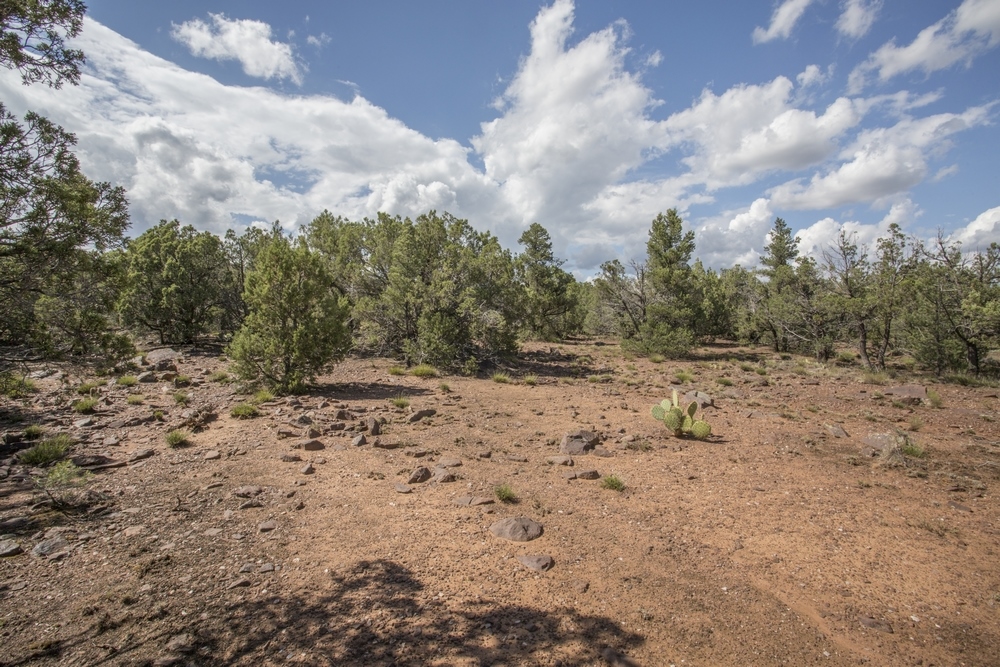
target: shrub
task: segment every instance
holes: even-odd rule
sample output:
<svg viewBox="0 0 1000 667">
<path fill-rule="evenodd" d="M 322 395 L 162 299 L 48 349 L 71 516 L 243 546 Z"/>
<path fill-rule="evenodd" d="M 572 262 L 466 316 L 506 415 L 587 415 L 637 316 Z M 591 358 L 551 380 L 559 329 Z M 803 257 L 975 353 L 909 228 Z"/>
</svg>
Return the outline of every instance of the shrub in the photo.
<svg viewBox="0 0 1000 667">
<path fill-rule="evenodd" d="M 933 408 L 937 409 L 941 409 L 943 406 L 943 400 L 940 394 L 936 391 L 930 388 L 927 392 L 927 397 L 928 401 Z"/>
<path fill-rule="evenodd" d="M 755 365 L 748 363 L 744 362 L 739 365 L 740 369 L 745 372 L 755 372 L 757 368 Z"/>
<path fill-rule="evenodd" d="M 23 433 L 23 438 L 27 440 L 34 440 L 40 438 L 44 434 L 44 430 L 41 426 L 35 425 L 30 425 L 26 427 Z"/>
<path fill-rule="evenodd" d="M 388 368 L 388 373 L 393 376 L 400 376 L 405 375 L 405 368 L 401 366 L 397 365 L 393 365 Z"/>
<path fill-rule="evenodd" d="M 116 382 L 117 386 L 126 387 L 126 388 L 135 386 L 138 382 L 137 376 L 131 375 L 126 375 L 118 378 Z"/>
<path fill-rule="evenodd" d="M 674 376 L 677 380 L 683 383 L 691 382 L 695 377 L 691 374 L 683 370 L 675 373 Z"/>
<path fill-rule="evenodd" d="M 716 379 L 716 381 L 719 385 L 727 387 L 732 387 L 733 383 L 730 379 L 725 377 L 721 377 Z"/>
<path fill-rule="evenodd" d="M 496 372 L 491 376 L 492 382 L 500 384 L 506 384 L 510 382 L 510 377 L 508 374 L 501 372 Z"/>
<path fill-rule="evenodd" d="M 619 492 L 622 492 L 626 487 L 625 483 L 620 478 L 615 475 L 607 475 L 602 478 L 601 487 L 607 489 Z"/>
<path fill-rule="evenodd" d="M 163 422 L 165 418 L 164 412 L 161 410 L 155 410 L 153 413 L 153 417 L 156 421 Z"/>
<path fill-rule="evenodd" d="M 510 485 L 506 484 L 502 484 L 494 487 L 494 492 L 495 496 L 500 503 L 513 504 L 518 502 L 518 498 Z"/>
<path fill-rule="evenodd" d="M 165 441 L 170 448 L 177 448 L 189 444 L 189 440 L 190 434 L 182 429 L 176 429 L 169 432 L 165 435 Z"/>
<path fill-rule="evenodd" d="M 923 424 L 923 420 L 917 415 L 912 415 L 909 421 L 909 430 L 914 432 L 918 431 L 922 428 Z"/>
<path fill-rule="evenodd" d="M 532 386 L 536 386 L 538 382 L 538 378 L 537 375 L 528 375 L 523 378 L 524 385 Z"/>
<path fill-rule="evenodd" d="M 883 372 L 878 372 L 866 371 L 862 377 L 862 383 L 874 385 L 886 385 L 889 380 L 889 376 Z"/>
<path fill-rule="evenodd" d="M 232 417 L 240 419 L 246 419 L 258 416 L 260 413 L 257 407 L 250 403 L 240 403 L 233 407 L 230 413 Z"/>
<path fill-rule="evenodd" d="M 189 396 L 186 392 L 178 391 L 173 394 L 173 398 L 178 405 L 186 405 L 189 401 Z"/>
<path fill-rule="evenodd" d="M 175 377 L 173 382 L 174 386 L 179 388 L 184 387 L 190 385 L 191 381 L 190 376 L 180 374 Z"/>
<path fill-rule="evenodd" d="M 61 461 L 54 466 L 46 476 L 42 485 L 47 489 L 57 489 L 81 485 L 86 483 L 92 475 L 89 471 L 81 469 L 71 461 Z"/>
<path fill-rule="evenodd" d="M 87 398 L 81 399 L 73 403 L 72 408 L 74 411 L 80 414 L 89 414 L 93 412 L 99 401 L 100 400 L 92 396 Z"/>
<path fill-rule="evenodd" d="M 104 386 L 105 382 L 99 382 L 95 381 L 81 384 L 77 389 L 77 393 L 81 395 L 88 395 L 92 393 L 96 389 L 99 387 Z"/>
<path fill-rule="evenodd" d="M 140 394 L 131 394 L 127 397 L 126 401 L 128 405 L 139 405 L 143 404 L 144 400 L 144 396 Z"/>
<path fill-rule="evenodd" d="M 754 369 L 757 375 L 764 376 L 768 375 L 768 370 L 762 367 L 757 367 Z"/>
<path fill-rule="evenodd" d="M 914 458 L 922 458 L 926 457 L 926 450 L 920 445 L 904 435 L 903 438 L 903 442 L 900 449 L 904 455 Z"/>
<path fill-rule="evenodd" d="M 662 363 L 667 359 L 661 354 L 657 353 L 649 354 L 649 361 L 657 364 Z"/>
<path fill-rule="evenodd" d="M 421 364 L 414 367 L 409 371 L 412 376 L 423 378 L 432 377 L 437 377 L 438 373 L 438 370 L 429 364 Z"/>
<path fill-rule="evenodd" d="M 72 439 L 67 434 L 59 434 L 36 445 L 20 453 L 18 458 L 21 463 L 29 465 L 38 466 L 44 465 L 60 459 L 64 457 L 73 443 Z"/>
<path fill-rule="evenodd" d="M 37 390 L 33 381 L 25 377 L 20 377 L 9 371 L 0 373 L 0 394 L 12 399 L 22 398 L 26 397 Z"/>
<path fill-rule="evenodd" d="M 213 382 L 223 383 L 227 383 L 231 381 L 229 374 L 225 371 L 220 370 L 214 372 L 209 375 L 208 379 Z"/>
<path fill-rule="evenodd" d="M 255 405 L 259 405 L 274 400 L 275 396 L 272 392 L 266 389 L 262 389 L 257 391 L 249 402 Z"/>
<path fill-rule="evenodd" d="M 410 400 L 406 397 L 401 394 L 390 399 L 390 403 L 396 407 L 402 409 L 408 407 L 410 404 Z"/>
<path fill-rule="evenodd" d="M 447 383 L 443 382 L 439 384 L 439 385 L 438 389 L 444 393 L 448 393 L 452 392 L 450 387 Z"/>
</svg>

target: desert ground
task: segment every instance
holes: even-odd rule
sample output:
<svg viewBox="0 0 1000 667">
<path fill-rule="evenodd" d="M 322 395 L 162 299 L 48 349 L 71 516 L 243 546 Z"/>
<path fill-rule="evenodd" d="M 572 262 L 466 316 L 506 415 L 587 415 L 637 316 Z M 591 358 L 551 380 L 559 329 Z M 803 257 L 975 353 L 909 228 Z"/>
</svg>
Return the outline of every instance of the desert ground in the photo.
<svg viewBox="0 0 1000 667">
<path fill-rule="evenodd" d="M 392 359 L 351 358 L 339 364 L 306 395 L 263 401 L 252 419 L 231 417 L 232 408 L 250 397 L 221 379 L 227 364 L 211 346 L 151 350 L 140 383 L 126 388 L 112 381 L 91 391 L 100 402 L 89 416 L 73 412 L 79 384 L 95 379 L 72 365 L 32 365 L 38 392 L 0 405 L 0 547 L 0 665 L 685 665 L 1000 665 L 1000 530 L 994 490 L 1000 482 L 1000 399 L 996 388 L 943 383 L 900 367 L 891 377 L 867 375 L 846 357 L 838 365 L 727 344 L 701 348 L 690 361 L 660 361 L 627 356 L 610 340 L 557 344 L 531 344 L 503 371 L 508 378 L 399 375 Z M 74 437 L 68 457 L 92 472 L 84 487 L 43 489 L 50 468 L 23 464 L 29 424 Z M 713 427 L 707 441 L 674 437 L 649 411 L 674 390 L 708 394 L 700 413 Z M 523 517 L 542 526 L 540 536 L 524 542 L 497 536 L 499 521 Z M 164 435 L 181 427 L 191 434 L 183 446 L 169 447 Z"/>
</svg>

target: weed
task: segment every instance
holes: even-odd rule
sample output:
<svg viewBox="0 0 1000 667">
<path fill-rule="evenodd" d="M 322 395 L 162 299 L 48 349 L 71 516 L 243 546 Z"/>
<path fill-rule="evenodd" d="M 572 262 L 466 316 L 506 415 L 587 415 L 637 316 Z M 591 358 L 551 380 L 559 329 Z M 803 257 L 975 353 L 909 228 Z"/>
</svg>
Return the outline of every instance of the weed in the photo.
<svg viewBox="0 0 1000 667">
<path fill-rule="evenodd" d="M 926 450 L 921 446 L 915 442 L 904 436 L 904 441 L 900 449 L 904 455 L 914 458 L 925 458 L 927 454 Z"/>
<path fill-rule="evenodd" d="M 128 405 L 141 405 L 144 401 L 144 396 L 140 394 L 131 394 L 127 397 L 126 401 Z"/>
<path fill-rule="evenodd" d="M 909 421 L 909 430 L 913 432 L 919 431 L 923 425 L 923 420 L 917 415 L 912 415 Z"/>
<path fill-rule="evenodd" d="M 0 374 L 0 394 L 12 399 L 22 398 L 26 397 L 37 390 L 35 384 L 28 378 L 24 377 L 20 377 L 8 371 Z"/>
<path fill-rule="evenodd" d="M 943 526 L 937 525 L 927 520 L 922 520 L 915 526 L 932 533 L 940 537 L 946 537 L 948 530 Z"/>
<path fill-rule="evenodd" d="M 626 487 L 625 483 L 620 478 L 615 475 L 607 475 L 602 478 L 601 487 L 607 489 L 619 492 L 623 492 Z"/>
<path fill-rule="evenodd" d="M 813 404 L 811 404 L 806 406 L 807 410 L 813 413 L 817 413 L 821 410 L 820 409 L 819 407 Z"/>
<path fill-rule="evenodd" d="M 176 429 L 169 432 L 165 435 L 166 444 L 171 448 L 178 448 L 190 444 L 188 439 L 190 436 L 188 432 L 182 429 Z"/>
<path fill-rule="evenodd" d="M 492 382 L 500 384 L 506 384 L 510 382 L 510 377 L 508 374 L 501 372 L 496 372 L 491 376 Z"/>
<path fill-rule="evenodd" d="M 410 370 L 410 375 L 421 378 L 436 377 L 438 376 L 438 370 L 432 366 L 425 364 L 420 364 Z"/>
<path fill-rule="evenodd" d="M 690 382 L 694 379 L 693 375 L 685 371 L 679 371 L 674 374 L 675 378 L 682 383 Z"/>
<path fill-rule="evenodd" d="M 850 365 L 854 363 L 855 358 L 855 354 L 850 352 L 843 351 L 839 353 L 836 358 L 836 363 L 840 365 Z"/>
<path fill-rule="evenodd" d="M 938 392 L 933 389 L 929 389 L 927 392 L 927 399 L 931 406 L 936 409 L 941 409 L 943 406 L 943 400 L 941 396 Z"/>
<path fill-rule="evenodd" d="M 592 375 L 588 376 L 588 383 L 607 383 L 612 381 L 612 376 L 608 375 Z"/>
<path fill-rule="evenodd" d="M 883 372 L 865 371 L 862 376 L 862 383 L 874 385 L 886 385 L 889 381 L 889 376 Z"/>
<path fill-rule="evenodd" d="M 77 393 L 81 395 L 88 395 L 94 392 L 95 389 L 104 385 L 104 382 L 88 382 L 80 385 L 77 389 Z"/>
<path fill-rule="evenodd" d="M 23 433 L 23 438 L 27 440 L 34 440 L 40 438 L 44 434 L 44 430 L 41 426 L 35 425 L 30 425 L 26 427 Z"/>
<path fill-rule="evenodd" d="M 21 463 L 35 466 L 39 466 L 47 464 L 62 458 L 65 456 L 73 442 L 69 435 L 63 434 L 59 434 L 36 445 L 20 453 L 18 458 Z"/>
<path fill-rule="evenodd" d="M 631 363 L 630 363 L 626 365 L 626 369 L 630 371 L 636 371 L 637 369 L 636 365 Z"/>
<path fill-rule="evenodd" d="M 754 371 L 760 376 L 764 376 L 768 375 L 768 372 L 766 368 L 760 367 L 755 367 Z"/>
<path fill-rule="evenodd" d="M 92 396 L 87 398 L 81 399 L 73 403 L 72 407 L 74 411 L 80 414 L 89 414 L 93 412 L 99 401 L 100 400 Z"/>
<path fill-rule="evenodd" d="M 225 371 L 220 370 L 212 373 L 208 376 L 208 379 L 213 382 L 223 383 L 227 383 L 231 381 L 229 374 Z"/>
<path fill-rule="evenodd" d="M 809 374 L 807 368 L 801 364 L 797 364 L 791 371 L 794 375 L 806 376 Z"/>
<path fill-rule="evenodd" d="M 443 392 L 444 393 L 450 393 L 451 389 L 449 385 L 445 382 L 441 382 L 438 386 L 439 390 Z"/>
<path fill-rule="evenodd" d="M 187 393 L 182 391 L 178 391 L 173 394 L 174 401 L 179 405 L 185 405 L 189 402 L 190 398 Z"/>
<path fill-rule="evenodd" d="M 162 410 L 155 410 L 153 413 L 153 417 L 156 421 L 163 422 L 165 418 L 164 413 Z"/>
<path fill-rule="evenodd" d="M 892 407 L 899 409 L 908 409 L 907 405 L 901 401 L 897 400 L 893 400 L 891 403 Z"/>
<path fill-rule="evenodd" d="M 118 378 L 116 382 L 117 385 L 123 387 L 131 387 L 135 386 L 138 382 L 138 378 L 133 375 L 126 375 Z"/>
<path fill-rule="evenodd" d="M 885 397 L 883 393 L 879 391 L 875 391 L 872 395 L 872 399 L 875 400 L 883 400 Z"/>
<path fill-rule="evenodd" d="M 185 387 L 190 385 L 191 381 L 190 376 L 184 375 L 177 375 L 173 382 L 175 387 Z"/>
<path fill-rule="evenodd" d="M 410 400 L 402 394 L 400 394 L 390 399 L 390 403 L 397 408 L 403 409 L 410 405 Z"/>
<path fill-rule="evenodd" d="M 88 471 L 80 468 L 71 461 L 61 461 L 54 466 L 49 472 L 42 483 L 44 487 L 49 489 L 62 488 L 81 485 L 86 483 L 93 474 Z"/>
<path fill-rule="evenodd" d="M 230 413 L 232 417 L 239 419 L 246 419 L 258 416 L 260 413 L 259 409 L 253 404 L 244 402 L 238 404 L 233 407 Z"/>
<path fill-rule="evenodd" d="M 494 487 L 494 492 L 495 496 L 500 503 L 513 504 L 518 502 L 518 498 L 509 484 L 501 484 Z"/>
<path fill-rule="evenodd" d="M 523 377 L 523 381 L 525 385 L 532 386 L 536 386 L 538 382 L 538 378 L 537 375 L 528 375 Z"/>
<path fill-rule="evenodd" d="M 405 375 L 406 372 L 404 367 L 397 365 L 393 365 L 388 368 L 388 373 L 393 376 L 400 376 Z"/>
<path fill-rule="evenodd" d="M 653 449 L 652 445 L 648 441 L 640 439 L 635 440 L 626 444 L 626 449 L 636 451 L 645 452 L 649 451 Z"/>
<path fill-rule="evenodd" d="M 873 413 L 869 412 L 864 415 L 865 419 L 871 422 L 876 422 L 879 420 L 879 416 Z"/>
<path fill-rule="evenodd" d="M 733 386 L 733 381 L 728 378 L 724 377 L 716 378 L 716 382 L 720 385 L 725 387 L 729 387 Z"/>
<path fill-rule="evenodd" d="M 858 487 L 861 488 L 871 488 L 872 484 L 866 480 L 859 480 L 858 483 Z"/>
<path fill-rule="evenodd" d="M 756 371 L 757 366 L 746 362 L 744 362 L 739 364 L 740 369 L 745 372 L 752 372 Z"/>
<path fill-rule="evenodd" d="M 258 405 L 274 400 L 275 396 L 272 392 L 266 389 L 262 389 L 257 391 L 249 402 L 253 403 L 254 405 Z"/>
<path fill-rule="evenodd" d="M 784 361 L 789 361 L 792 359 L 792 355 L 787 353 L 784 353 L 780 354 L 780 359 Z"/>
<path fill-rule="evenodd" d="M 779 413 L 779 416 L 784 419 L 791 421 L 795 421 L 798 419 L 798 415 L 794 412 L 786 408 L 782 408 Z"/>
<path fill-rule="evenodd" d="M 649 361 L 656 364 L 662 363 L 667 359 L 661 354 L 656 353 L 649 355 Z"/>
</svg>

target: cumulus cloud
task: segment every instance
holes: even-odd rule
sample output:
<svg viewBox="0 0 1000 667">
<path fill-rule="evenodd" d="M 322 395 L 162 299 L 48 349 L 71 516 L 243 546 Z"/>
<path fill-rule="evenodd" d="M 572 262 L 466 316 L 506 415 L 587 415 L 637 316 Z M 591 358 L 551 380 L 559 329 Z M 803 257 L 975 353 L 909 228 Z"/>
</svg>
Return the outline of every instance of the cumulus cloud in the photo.
<svg viewBox="0 0 1000 667">
<path fill-rule="evenodd" d="M 859 39 L 868 33 L 874 24 L 882 5 L 882 0 L 847 0 L 843 4 L 842 12 L 835 26 L 839 34 L 852 39 Z"/>
<path fill-rule="evenodd" d="M 318 49 L 324 46 L 332 41 L 331 37 L 325 33 L 321 33 L 319 36 L 309 35 L 306 40 L 308 44 Z"/>
<path fill-rule="evenodd" d="M 911 43 L 905 46 L 897 46 L 894 39 L 882 46 L 852 72 L 849 78 L 849 90 L 855 93 L 861 91 L 867 84 L 872 73 L 877 73 L 878 80 L 885 82 L 898 75 L 917 70 L 928 74 L 949 68 L 959 63 L 965 63 L 968 67 L 974 59 L 1000 44 L 1000 3 L 995 0 L 964 0 L 960 6 L 941 20 L 921 31 Z"/>
<path fill-rule="evenodd" d="M 776 216 L 767 198 L 757 198 L 747 209 L 739 211 L 730 211 L 703 221 L 696 230 L 696 244 L 699 255 L 705 264 L 712 267 L 725 268 L 739 264 L 745 267 L 756 266 L 767 242 L 767 236 Z"/>
<path fill-rule="evenodd" d="M 753 43 L 758 44 L 770 42 L 776 39 L 787 39 L 804 12 L 812 2 L 812 0 L 784 0 L 774 11 L 771 18 L 771 22 L 767 29 L 756 27 L 753 32 Z"/>
<path fill-rule="evenodd" d="M 886 236 L 890 225 L 894 223 L 905 229 L 911 222 L 921 215 L 920 209 L 910 199 L 904 199 L 893 204 L 885 216 L 876 223 L 868 224 L 852 220 L 840 222 L 831 217 L 826 217 L 795 233 L 799 240 L 800 254 L 810 256 L 821 262 L 824 257 L 824 253 L 829 252 L 842 232 L 846 233 L 859 248 L 871 252 L 876 248 L 878 239 Z"/>
<path fill-rule="evenodd" d="M 960 242 L 965 251 L 985 250 L 990 244 L 995 242 L 1000 243 L 1000 205 L 983 212 L 967 225 L 951 234 L 947 240 Z"/>
<path fill-rule="evenodd" d="M 244 72 L 249 76 L 265 79 L 289 79 L 298 84 L 302 84 L 302 71 L 294 58 L 291 45 L 273 41 L 271 28 L 267 23 L 246 19 L 229 19 L 223 14 L 209 13 L 210 24 L 197 18 L 172 27 L 171 35 L 175 40 L 188 47 L 193 55 L 222 61 L 233 60 L 240 62 Z"/>
</svg>

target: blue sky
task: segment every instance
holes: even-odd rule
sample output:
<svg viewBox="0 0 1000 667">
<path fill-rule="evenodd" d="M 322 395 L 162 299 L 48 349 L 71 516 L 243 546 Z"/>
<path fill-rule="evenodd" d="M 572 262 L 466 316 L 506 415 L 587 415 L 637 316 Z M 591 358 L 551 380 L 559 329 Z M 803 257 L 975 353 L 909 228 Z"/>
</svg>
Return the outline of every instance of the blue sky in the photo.
<svg viewBox="0 0 1000 667">
<path fill-rule="evenodd" d="M 591 275 L 603 260 L 641 258 L 651 218 L 675 206 L 696 234 L 697 255 L 714 267 L 756 263 L 776 215 L 785 218 L 800 236 L 804 250 L 819 254 L 844 228 L 870 247 L 892 221 L 922 239 L 942 233 L 972 249 L 1000 239 L 1000 1 L 806 0 L 680 3 L 579 0 L 389 2 L 147 2 L 91 0 L 84 32 L 76 43 L 89 57 L 81 86 L 56 91 L 22 86 L 14 73 L 0 73 L 0 98 L 17 114 L 34 108 L 78 134 L 80 157 L 89 176 L 127 187 L 136 234 L 167 217 L 219 233 L 230 227 L 278 219 L 291 231 L 325 208 L 356 220 L 381 210 L 413 217 L 434 207 L 468 219 L 514 248 L 523 229 L 537 220 L 551 232 L 556 251 L 580 277 Z"/>
</svg>

